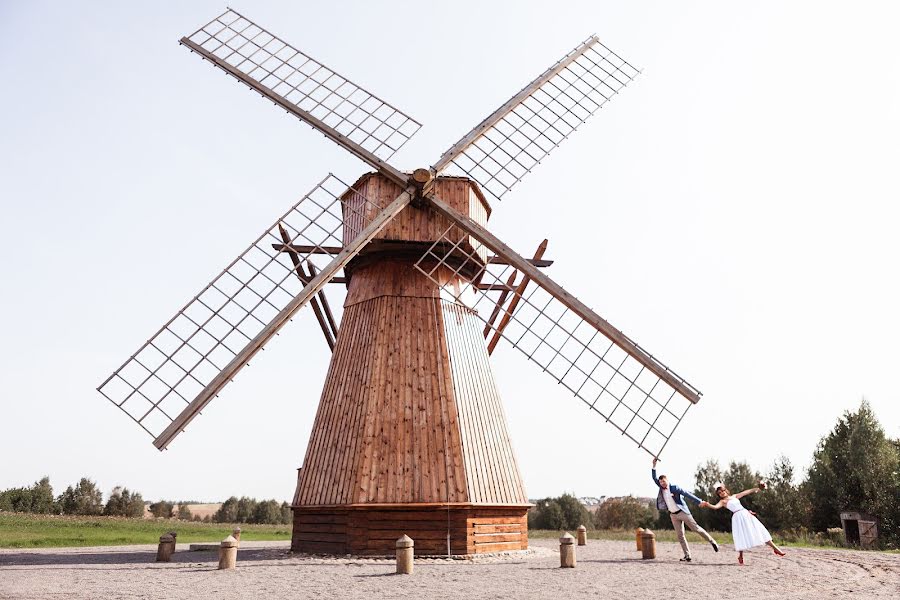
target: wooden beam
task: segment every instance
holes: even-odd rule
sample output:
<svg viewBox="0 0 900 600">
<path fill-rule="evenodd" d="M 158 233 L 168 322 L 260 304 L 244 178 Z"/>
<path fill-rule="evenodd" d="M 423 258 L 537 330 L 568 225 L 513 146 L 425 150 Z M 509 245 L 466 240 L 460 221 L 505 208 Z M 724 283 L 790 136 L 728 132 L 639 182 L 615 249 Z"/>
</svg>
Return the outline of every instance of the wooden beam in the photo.
<svg viewBox="0 0 900 600">
<path fill-rule="evenodd" d="M 489 356 L 493 352 L 502 336 L 503 332 L 508 325 L 515 311 L 520 300 L 523 296 L 527 287 L 531 280 L 526 273 L 517 287 L 503 316 L 492 338 L 488 344 L 488 350 Z M 541 259 L 547 247 L 548 240 L 544 239 L 535 252 L 534 257 L 535 261 Z"/>
<path fill-rule="evenodd" d="M 468 217 L 461 214 L 435 195 L 431 195 L 428 199 L 435 210 L 453 221 L 462 229 L 472 235 L 496 254 L 504 257 L 513 266 L 527 275 L 564 305 L 599 331 L 628 354 L 691 402 L 696 404 L 700 399 L 700 392 L 613 326 L 514 251 L 486 229 Z"/>
<path fill-rule="evenodd" d="M 330 350 L 334 351 L 335 340 L 322 312 L 316 297 L 310 298 L 310 304 L 326 340 Z M 294 272 L 300 280 L 304 287 L 313 278 L 305 273 L 302 262 L 296 252 L 288 249 L 288 253 L 294 266 Z M 278 224 L 280 234 L 286 245 L 290 243 L 290 236 L 280 221 Z"/>
<path fill-rule="evenodd" d="M 486 340 L 493 328 L 493 324 L 506 301 L 509 291 L 513 289 L 512 287 L 519 272 L 515 268 L 507 280 L 506 285 L 502 290 L 501 295 L 493 309 L 483 331 L 483 335 Z M 479 284 L 478 289 L 481 290 L 486 289 Z"/>
<path fill-rule="evenodd" d="M 334 339 L 336 340 L 338 332 L 338 328 L 323 288 L 319 293 L 319 297 L 323 310 L 331 329 Z M 307 261 L 307 267 L 312 278 L 314 277 L 319 273 L 311 261 Z"/>
<path fill-rule="evenodd" d="M 342 247 L 332 246 L 316 246 L 310 245 L 292 244 L 288 242 L 282 244 L 272 244 L 272 248 L 279 252 L 295 252 L 299 254 L 326 254 L 337 255 L 342 249 Z"/>
<path fill-rule="evenodd" d="M 154 445 L 162 451 L 187 425 L 291 318 L 303 306 L 339 271 L 397 215 L 409 204 L 415 191 L 414 187 L 410 186 L 378 214 L 349 245 L 348 245 L 283 308 L 228 364 L 169 425 L 154 441 Z"/>
<path fill-rule="evenodd" d="M 596 36 L 592 36 L 531 82 L 480 123 L 444 153 L 432 167 L 432 171 L 438 175 L 456 158 L 463 152 L 481 135 L 496 124 L 519 104 L 545 83 L 563 70 L 599 41 Z M 427 186 L 425 192 L 431 191 Z"/>
<path fill-rule="evenodd" d="M 286 243 L 282 244 L 277 244 L 273 243 L 272 248 L 279 252 L 295 252 L 299 254 L 337 254 L 341 251 L 341 247 L 333 246 L 319 246 L 295 244 Z M 551 260 L 543 260 L 529 259 L 530 263 L 538 267 L 549 267 L 555 262 Z M 491 256 L 487 261 L 492 264 L 499 264 L 504 265 L 509 263 L 504 258 L 497 256 Z"/>
</svg>

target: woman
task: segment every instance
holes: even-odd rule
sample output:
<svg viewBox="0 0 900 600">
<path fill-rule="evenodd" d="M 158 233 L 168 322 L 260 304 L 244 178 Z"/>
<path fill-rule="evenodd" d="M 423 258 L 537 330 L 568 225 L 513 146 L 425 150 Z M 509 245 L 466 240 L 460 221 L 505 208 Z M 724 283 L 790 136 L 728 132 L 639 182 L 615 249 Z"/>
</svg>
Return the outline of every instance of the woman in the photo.
<svg viewBox="0 0 900 600">
<path fill-rule="evenodd" d="M 743 554 L 744 550 L 765 544 L 772 548 L 775 554 L 779 556 L 785 556 L 784 552 L 772 542 L 771 535 L 753 513 L 741 505 L 740 498 L 760 491 L 766 487 L 761 481 L 758 487 L 746 490 L 734 495 L 720 482 L 716 482 L 714 486 L 719 500 L 715 505 L 705 501 L 699 505 L 717 510 L 725 506 L 732 511 L 732 532 L 735 548 L 739 552 L 738 561 L 740 565 L 744 565 Z"/>
</svg>

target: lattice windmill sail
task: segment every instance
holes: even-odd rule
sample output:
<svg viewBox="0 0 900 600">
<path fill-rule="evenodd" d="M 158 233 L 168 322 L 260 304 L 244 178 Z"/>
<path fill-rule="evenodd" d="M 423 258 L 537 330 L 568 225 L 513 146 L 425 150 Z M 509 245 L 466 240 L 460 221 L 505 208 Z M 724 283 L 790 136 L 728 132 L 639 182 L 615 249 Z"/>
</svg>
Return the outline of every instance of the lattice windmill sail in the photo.
<svg viewBox="0 0 900 600">
<path fill-rule="evenodd" d="M 582 123 L 633 80 L 639 71 L 592 36 L 554 64 L 445 152 L 431 168 L 405 173 L 386 161 L 421 127 L 414 119 L 230 9 L 180 43 L 333 140 L 375 169 L 349 184 L 330 174 L 294 205 L 100 385 L 99 391 L 153 436 L 156 447 L 164 450 L 300 308 L 310 304 L 333 354 L 294 497 L 293 550 L 335 553 L 380 554 L 392 552 L 394 541 L 404 533 L 414 536 L 419 554 L 463 554 L 527 548 L 527 500 L 488 357 L 501 339 L 509 342 L 643 450 L 658 457 L 700 392 L 543 273 L 546 239 L 529 260 L 516 253 L 486 228 L 492 208 L 486 196 L 499 200 Z M 329 282 L 347 285 L 342 319 L 338 325 L 323 290 Z"/>
</svg>

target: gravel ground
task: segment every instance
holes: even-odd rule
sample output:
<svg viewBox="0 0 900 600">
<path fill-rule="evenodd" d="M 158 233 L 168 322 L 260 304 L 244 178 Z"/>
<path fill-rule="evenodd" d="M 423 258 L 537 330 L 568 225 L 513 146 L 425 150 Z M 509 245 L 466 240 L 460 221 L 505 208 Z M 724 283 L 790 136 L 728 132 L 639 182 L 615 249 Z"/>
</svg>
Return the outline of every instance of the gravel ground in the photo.
<svg viewBox="0 0 900 600">
<path fill-rule="evenodd" d="M 343 598 L 372 600 L 378 598 L 462 598 L 471 599 L 506 598 L 638 598 L 674 597 L 721 600 L 731 598 L 900 598 L 900 555 L 870 552 L 788 548 L 784 559 L 762 550 L 749 553 L 746 567 L 736 565 L 736 554 L 725 546 L 717 555 L 705 544 L 694 542 L 694 563 L 679 563 L 680 551 L 676 543 L 659 543 L 657 560 L 641 560 L 632 543 L 590 540 L 588 546 L 577 548 L 577 568 L 560 570 L 556 541 L 533 540 L 529 552 L 471 560 L 417 559 L 414 575 L 396 576 L 392 559 L 328 558 L 290 555 L 285 542 L 245 542 L 240 549 L 236 571 L 217 571 L 215 552 L 187 552 L 187 545 L 179 545 L 172 564 L 155 564 L 155 546 L 23 550 L 0 550 L 0 598 L 30 599 L 71 598 L 147 598 L 200 600 L 200 596 L 220 600 L 235 598 Z"/>
</svg>

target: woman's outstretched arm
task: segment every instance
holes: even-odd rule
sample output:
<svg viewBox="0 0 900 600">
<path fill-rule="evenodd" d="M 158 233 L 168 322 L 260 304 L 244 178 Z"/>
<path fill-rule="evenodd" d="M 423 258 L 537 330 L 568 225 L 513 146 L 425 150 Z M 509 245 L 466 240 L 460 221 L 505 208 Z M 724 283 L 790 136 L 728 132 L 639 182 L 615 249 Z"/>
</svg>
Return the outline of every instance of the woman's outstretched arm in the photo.
<svg viewBox="0 0 900 600">
<path fill-rule="evenodd" d="M 706 507 L 714 510 L 718 510 L 724 506 L 724 500 L 718 500 L 720 501 L 715 504 L 710 504 L 709 502 L 705 502 L 705 506 L 702 502 L 700 507 Z"/>
<path fill-rule="evenodd" d="M 758 487 L 745 490 L 736 494 L 735 493 L 735 497 L 739 499 L 744 497 L 758 492 L 761 491 L 761 488 Z"/>
</svg>

